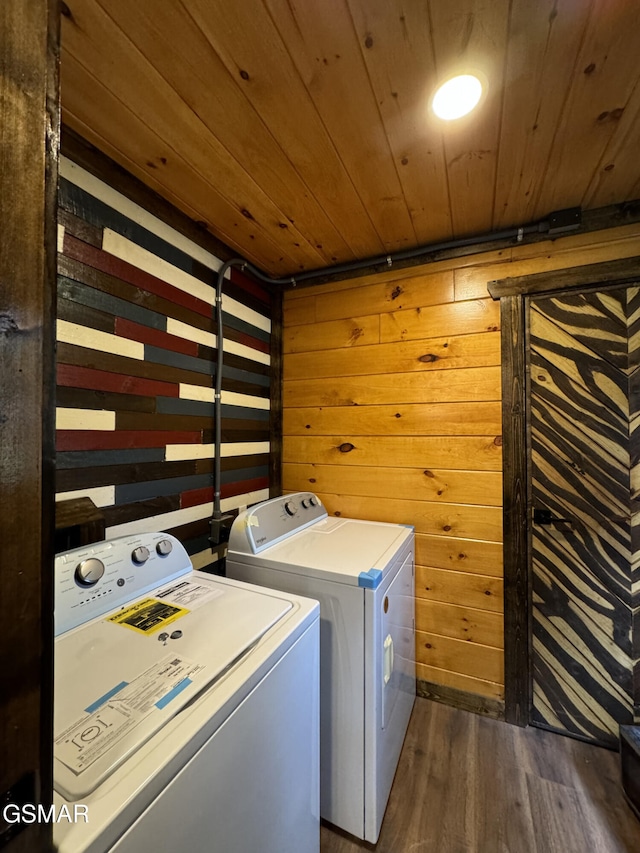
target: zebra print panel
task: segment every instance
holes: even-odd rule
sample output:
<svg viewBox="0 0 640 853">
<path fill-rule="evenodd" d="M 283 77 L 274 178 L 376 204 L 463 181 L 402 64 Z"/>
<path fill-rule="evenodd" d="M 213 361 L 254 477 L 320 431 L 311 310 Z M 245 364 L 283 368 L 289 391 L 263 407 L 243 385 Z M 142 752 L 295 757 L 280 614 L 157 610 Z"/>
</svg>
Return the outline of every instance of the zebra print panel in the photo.
<svg viewBox="0 0 640 853">
<path fill-rule="evenodd" d="M 627 309 L 628 317 L 629 340 L 630 388 L 630 443 L 632 511 L 631 526 L 631 543 L 632 559 L 631 563 L 632 617 L 633 696 L 635 721 L 640 721 L 640 287 L 629 288 Z"/>
<path fill-rule="evenodd" d="M 531 494 L 533 506 L 570 521 L 547 526 L 535 525 L 532 531 L 532 634 L 533 688 L 531 722 L 567 734 L 609 745 L 617 744 L 619 723 L 631 723 L 638 709 L 640 677 L 639 638 L 633 627 L 639 623 L 640 565 L 640 435 L 640 287 L 531 300 L 530 315 Z"/>
<path fill-rule="evenodd" d="M 619 291 L 567 295 L 556 301 L 553 317 L 554 322 L 560 326 L 571 329 L 571 335 L 588 349 L 618 369 L 626 372 L 629 366 L 628 353 L 628 342 L 626 307 L 623 300 L 619 298 Z"/>
</svg>

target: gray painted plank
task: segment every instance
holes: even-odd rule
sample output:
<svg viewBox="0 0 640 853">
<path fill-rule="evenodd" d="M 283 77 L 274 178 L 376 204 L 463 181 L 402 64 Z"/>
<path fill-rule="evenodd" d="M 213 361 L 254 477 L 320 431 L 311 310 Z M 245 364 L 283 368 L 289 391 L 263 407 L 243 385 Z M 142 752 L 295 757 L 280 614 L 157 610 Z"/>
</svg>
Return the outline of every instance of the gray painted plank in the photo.
<svg viewBox="0 0 640 853">
<path fill-rule="evenodd" d="M 165 458 L 165 448 L 142 448 L 140 449 L 123 449 L 88 451 L 70 451 L 58 452 L 56 458 L 57 468 L 63 469 L 114 465 L 145 462 L 162 462 Z"/>
<path fill-rule="evenodd" d="M 156 401 L 156 411 L 161 414 L 176 414 L 212 417 L 215 409 L 214 403 L 167 397 L 158 397 Z M 222 404 L 222 417 L 243 420 L 269 421 L 269 410 Z"/>
<path fill-rule="evenodd" d="M 205 488 L 212 485 L 213 481 L 212 473 L 182 477 L 178 477 L 144 482 L 119 485 L 115 487 L 115 504 L 124 504 L 143 500 L 148 498 L 172 495 L 196 489 Z"/>
<path fill-rule="evenodd" d="M 58 276 L 58 295 L 69 300 L 97 310 L 133 321 L 145 326 L 166 332 L 167 324 L 166 316 L 104 292 L 63 276 Z"/>
</svg>

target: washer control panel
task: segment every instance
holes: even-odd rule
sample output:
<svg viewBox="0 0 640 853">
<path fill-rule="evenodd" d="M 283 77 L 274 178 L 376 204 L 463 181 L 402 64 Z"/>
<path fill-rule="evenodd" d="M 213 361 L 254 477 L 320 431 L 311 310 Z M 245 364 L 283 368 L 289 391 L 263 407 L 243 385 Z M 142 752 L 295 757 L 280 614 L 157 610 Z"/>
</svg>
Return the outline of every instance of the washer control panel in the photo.
<svg viewBox="0 0 640 853">
<path fill-rule="evenodd" d="M 234 522 L 231 530 L 229 542 L 229 552 L 256 554 L 321 520 L 327 517 L 327 510 L 317 496 L 309 492 L 301 492 L 282 496 L 260 503 L 240 513 Z"/>
<path fill-rule="evenodd" d="M 167 533 L 149 533 L 127 536 L 96 543 L 56 555 L 55 561 L 54 589 L 55 603 L 55 636 L 61 634 L 93 618 L 98 617 L 160 585 L 193 570 L 190 558 L 179 540 Z"/>
</svg>

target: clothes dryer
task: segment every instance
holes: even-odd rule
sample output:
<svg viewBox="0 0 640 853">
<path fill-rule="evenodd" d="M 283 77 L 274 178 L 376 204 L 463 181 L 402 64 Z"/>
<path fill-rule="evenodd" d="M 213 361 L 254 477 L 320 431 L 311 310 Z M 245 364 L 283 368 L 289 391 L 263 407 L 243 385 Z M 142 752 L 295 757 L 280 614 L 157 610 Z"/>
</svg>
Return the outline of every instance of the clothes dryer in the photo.
<svg viewBox="0 0 640 853">
<path fill-rule="evenodd" d="M 319 498 L 308 491 L 275 498 L 240 512 L 232 527 L 227 558 L 227 576 L 319 600 L 320 604 L 320 714 L 321 724 L 320 747 L 320 810 L 322 818 L 371 843 L 377 840 L 415 697 L 414 544 L 414 532 L 412 526 L 330 517 Z"/>
</svg>

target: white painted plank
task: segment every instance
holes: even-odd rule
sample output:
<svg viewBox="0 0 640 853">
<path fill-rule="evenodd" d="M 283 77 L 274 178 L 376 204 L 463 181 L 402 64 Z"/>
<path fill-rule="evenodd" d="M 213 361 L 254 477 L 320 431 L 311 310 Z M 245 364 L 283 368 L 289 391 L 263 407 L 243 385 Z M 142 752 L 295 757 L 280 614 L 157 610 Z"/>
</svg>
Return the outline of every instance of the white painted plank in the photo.
<svg viewBox="0 0 640 853">
<path fill-rule="evenodd" d="M 208 502 L 203 504 L 119 525 L 106 528 L 106 538 L 113 538 L 117 536 L 168 530 L 177 526 L 211 516 L 213 511 L 213 502 Z M 247 505 L 269 499 L 269 489 L 263 489 L 221 500 L 221 511 L 236 509 L 243 505 Z"/>
<path fill-rule="evenodd" d="M 58 407 L 56 410 L 56 430 L 86 430 L 109 431 L 115 430 L 116 415 L 114 411 Z"/>
<path fill-rule="evenodd" d="M 222 402 L 226 404 L 243 406 L 260 409 L 268 410 L 270 407 L 270 401 L 266 398 L 222 390 Z M 179 395 L 181 399 L 185 399 L 208 402 L 214 402 L 215 389 L 204 386 L 198 386 L 181 383 L 179 387 Z"/>
<path fill-rule="evenodd" d="M 58 501 L 86 497 L 90 498 L 97 507 L 113 506 L 115 502 L 115 486 L 103 486 L 103 487 L 83 489 L 57 493 L 54 500 Z"/>
<path fill-rule="evenodd" d="M 233 405 L 243 406 L 251 408 L 266 410 L 270 410 L 270 400 L 266 398 L 253 396 L 236 392 L 222 391 L 222 402 L 226 404 Z"/>
<path fill-rule="evenodd" d="M 166 446 L 165 457 L 165 461 L 185 461 L 197 459 L 214 458 L 214 444 L 171 444 Z"/>
<path fill-rule="evenodd" d="M 189 294 L 213 305 L 215 298 L 215 288 L 205 283 L 153 253 L 106 227 L 103 233 L 103 250 L 133 265 Z"/>
<path fill-rule="evenodd" d="M 166 330 L 168 334 L 174 335 L 189 341 L 196 342 L 213 348 L 217 348 L 217 337 L 214 333 L 199 329 L 170 317 L 168 317 Z"/>
<path fill-rule="evenodd" d="M 57 226 L 57 253 L 63 253 L 64 241 L 65 229 L 63 225 L 59 224 Z"/>
<path fill-rule="evenodd" d="M 57 336 L 58 341 L 84 347 L 95 350 L 137 359 L 144 360 L 144 344 L 128 339 L 59 319 L 56 324 Z"/>
<path fill-rule="evenodd" d="M 226 443 L 222 444 L 222 448 L 221 453 L 222 457 L 229 457 L 243 455 L 270 453 L 270 445 L 268 441 L 258 442 L 253 442 L 249 441 L 245 442 Z"/>
<path fill-rule="evenodd" d="M 271 360 L 269 355 L 260 351 L 231 340 L 225 340 L 224 345 L 224 352 L 232 353 L 248 359 L 256 361 L 266 365 L 270 364 Z"/>
<path fill-rule="evenodd" d="M 167 332 L 171 334 L 189 341 L 200 343 L 213 348 L 217 348 L 217 335 L 194 327 L 172 318 L 167 318 Z M 268 365 L 271 361 L 269 355 L 245 345 L 232 340 L 225 339 L 222 351 L 238 355 L 244 358 Z"/>
<path fill-rule="evenodd" d="M 214 444 L 171 444 L 166 446 L 165 461 L 186 461 L 195 459 L 214 458 Z M 268 441 L 262 442 L 246 442 L 224 443 L 221 447 L 221 457 L 228 457 L 257 454 L 269 453 L 270 445 Z"/>
<path fill-rule="evenodd" d="M 127 217 L 162 239 L 196 259 L 209 268 L 216 271 L 223 265 L 221 260 L 141 207 L 62 155 L 59 161 L 59 172 L 61 176 Z"/>
<path fill-rule="evenodd" d="M 179 395 L 181 399 L 186 399 L 207 402 L 214 402 L 215 394 L 215 389 L 203 386 L 198 386 L 180 383 L 179 388 Z"/>
</svg>

